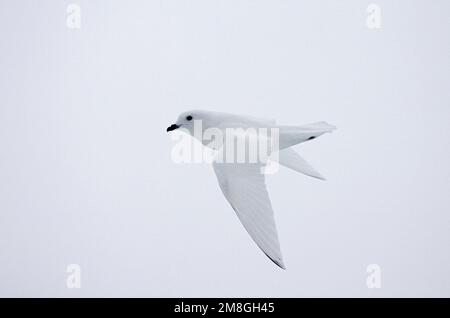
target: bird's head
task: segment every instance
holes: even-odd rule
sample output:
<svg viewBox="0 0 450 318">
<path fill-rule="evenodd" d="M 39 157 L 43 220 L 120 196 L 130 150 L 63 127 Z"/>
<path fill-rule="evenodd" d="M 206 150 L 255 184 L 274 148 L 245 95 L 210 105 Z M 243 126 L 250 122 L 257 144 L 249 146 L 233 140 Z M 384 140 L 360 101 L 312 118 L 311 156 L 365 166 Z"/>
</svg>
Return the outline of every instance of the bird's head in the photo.
<svg viewBox="0 0 450 318">
<path fill-rule="evenodd" d="M 202 131 L 209 128 L 214 127 L 219 123 L 218 118 L 218 114 L 214 112 L 198 110 L 193 110 L 184 112 L 179 115 L 177 121 L 173 124 L 167 128 L 167 132 L 169 132 L 177 129 L 182 128 L 188 131 L 192 136 L 194 132 L 194 125 L 198 125 Z"/>
</svg>

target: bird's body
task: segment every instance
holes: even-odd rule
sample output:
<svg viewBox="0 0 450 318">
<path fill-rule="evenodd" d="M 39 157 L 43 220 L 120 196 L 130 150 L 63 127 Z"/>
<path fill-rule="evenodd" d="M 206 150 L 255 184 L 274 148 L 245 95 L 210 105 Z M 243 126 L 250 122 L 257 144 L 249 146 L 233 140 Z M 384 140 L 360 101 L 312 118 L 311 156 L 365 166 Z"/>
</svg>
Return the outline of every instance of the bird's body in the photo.
<svg viewBox="0 0 450 318">
<path fill-rule="evenodd" d="M 225 155 L 213 161 L 213 165 L 221 190 L 247 231 L 258 246 L 274 263 L 284 269 L 285 267 L 282 257 L 272 208 L 265 184 L 265 176 L 262 172 L 275 153 L 279 163 L 303 174 L 320 179 L 325 179 L 290 147 L 303 142 L 314 139 L 327 132 L 330 132 L 336 128 L 324 122 L 301 126 L 287 126 L 277 125 L 275 120 L 270 120 L 231 114 L 197 110 L 181 113 L 176 123 L 169 127 L 166 131 L 170 131 L 181 128 L 208 147 L 215 149 Z M 227 142 L 227 137 L 236 140 L 245 140 L 247 153 L 253 144 L 260 145 L 268 141 L 268 157 L 255 161 L 248 160 L 243 162 L 223 160 L 231 147 L 236 148 Z M 212 144 L 212 134 L 216 139 Z M 245 159 L 252 157 L 246 153 Z"/>
</svg>

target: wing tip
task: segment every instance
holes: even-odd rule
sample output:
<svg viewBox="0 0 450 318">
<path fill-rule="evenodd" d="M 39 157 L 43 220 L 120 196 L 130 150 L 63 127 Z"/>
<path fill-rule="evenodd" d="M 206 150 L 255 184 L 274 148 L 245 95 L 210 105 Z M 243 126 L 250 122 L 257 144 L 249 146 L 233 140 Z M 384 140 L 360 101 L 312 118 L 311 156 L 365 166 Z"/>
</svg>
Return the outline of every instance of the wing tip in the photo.
<svg viewBox="0 0 450 318">
<path fill-rule="evenodd" d="M 284 270 L 286 270 L 286 267 L 282 259 L 281 258 L 278 260 L 273 258 L 266 253 L 264 252 L 265 255 L 275 264 L 279 267 Z"/>
<path fill-rule="evenodd" d="M 327 179 L 323 176 L 320 174 L 319 174 L 315 176 L 311 176 L 322 181 L 327 181 Z"/>
<path fill-rule="evenodd" d="M 283 264 L 284 265 L 280 265 L 276 264 L 283 270 L 287 270 L 286 266 Z"/>
<path fill-rule="evenodd" d="M 322 175 L 316 171 L 314 173 L 310 173 L 300 172 L 307 176 L 323 181 L 327 181 L 327 179 Z M 298 171 L 297 169 L 296 171 Z"/>
<path fill-rule="evenodd" d="M 284 270 L 285 270 L 287 269 L 284 263 L 285 262 L 272 260 L 278 267 Z"/>
</svg>

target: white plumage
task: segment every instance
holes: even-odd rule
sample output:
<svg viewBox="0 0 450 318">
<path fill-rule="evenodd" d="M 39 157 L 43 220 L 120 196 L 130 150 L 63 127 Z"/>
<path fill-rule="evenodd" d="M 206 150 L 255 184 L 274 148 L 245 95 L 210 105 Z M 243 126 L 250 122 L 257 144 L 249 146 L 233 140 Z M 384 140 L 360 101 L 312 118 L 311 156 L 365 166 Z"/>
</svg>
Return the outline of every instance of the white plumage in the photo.
<svg viewBox="0 0 450 318">
<path fill-rule="evenodd" d="M 285 269 L 272 208 L 265 183 L 265 176 L 262 172 L 268 161 L 258 162 L 231 163 L 215 160 L 213 165 L 221 190 L 246 230 L 257 245 L 271 260 L 281 268 Z M 194 133 L 194 123 L 201 120 L 202 132 L 208 129 L 218 129 L 224 133 L 229 128 L 241 128 L 245 129 L 252 128 L 276 128 L 278 132 L 278 149 L 269 149 L 272 155 L 277 155 L 279 164 L 309 176 L 324 180 L 323 176 L 312 167 L 296 152 L 290 147 L 303 142 L 314 139 L 325 133 L 333 131 L 335 127 L 323 122 L 319 122 L 302 126 L 278 126 L 275 121 L 231 114 L 196 110 L 181 113 L 176 123 L 169 127 L 167 131 L 181 128 L 198 139 L 200 137 Z M 224 142 L 218 152 L 225 152 L 227 144 Z M 210 146 L 207 140 L 199 139 L 205 146 Z M 235 138 L 242 138 L 243 136 L 236 134 Z"/>
</svg>

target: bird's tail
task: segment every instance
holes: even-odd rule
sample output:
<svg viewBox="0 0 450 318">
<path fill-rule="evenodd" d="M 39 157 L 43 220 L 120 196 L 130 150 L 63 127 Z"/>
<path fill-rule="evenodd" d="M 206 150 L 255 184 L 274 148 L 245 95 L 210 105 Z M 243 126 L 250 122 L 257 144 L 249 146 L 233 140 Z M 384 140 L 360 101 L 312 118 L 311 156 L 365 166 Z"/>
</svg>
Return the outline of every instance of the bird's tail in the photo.
<svg viewBox="0 0 450 318">
<path fill-rule="evenodd" d="M 299 143 L 314 139 L 320 136 L 325 133 L 331 132 L 336 129 L 336 127 L 325 122 L 317 122 L 311 124 L 300 126 L 278 126 L 279 130 L 279 148 L 284 149 L 292 146 Z"/>
</svg>

